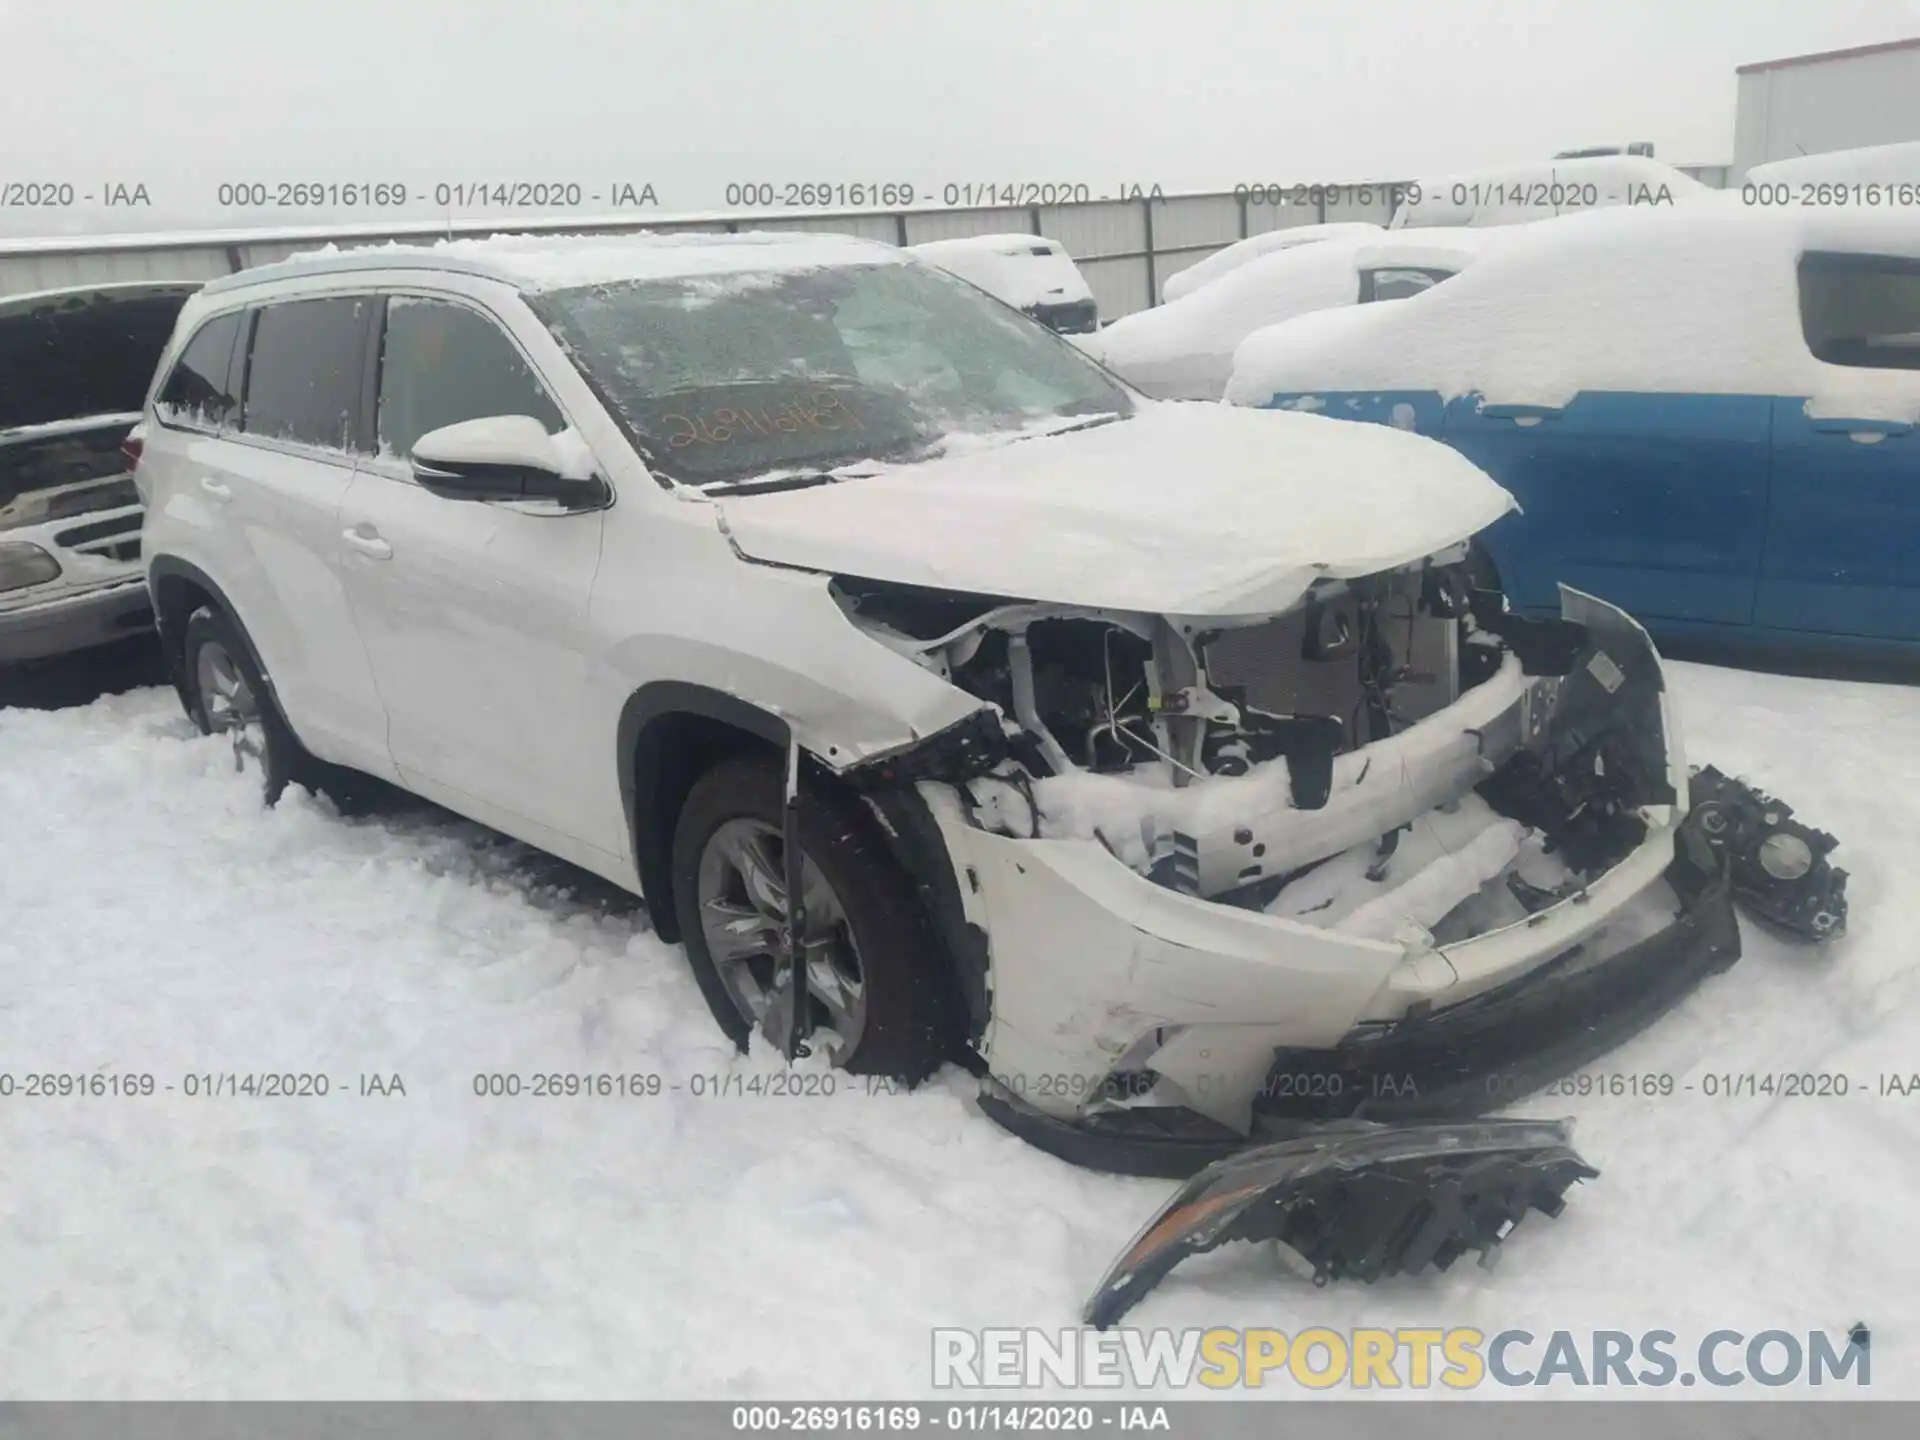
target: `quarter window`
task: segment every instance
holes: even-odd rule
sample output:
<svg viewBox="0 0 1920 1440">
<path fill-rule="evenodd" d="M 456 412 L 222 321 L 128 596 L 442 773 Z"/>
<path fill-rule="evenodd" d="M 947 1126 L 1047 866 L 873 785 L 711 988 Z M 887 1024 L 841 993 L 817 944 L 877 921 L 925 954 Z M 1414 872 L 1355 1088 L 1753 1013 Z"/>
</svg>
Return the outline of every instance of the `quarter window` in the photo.
<svg viewBox="0 0 1920 1440">
<path fill-rule="evenodd" d="M 378 434 L 381 453 L 408 458 L 420 436 L 447 425 L 493 416 L 528 415 L 538 419 L 552 434 L 566 428 L 563 417 L 517 349 L 495 323 L 475 310 L 453 303 L 396 296 L 388 302 L 380 375 Z"/>
<path fill-rule="evenodd" d="M 333 297 L 271 304 L 254 312 L 241 429 L 250 434 L 340 450 L 355 449 L 355 418 L 369 297 Z"/>
<path fill-rule="evenodd" d="M 1805 341 L 1815 357 L 1826 363 L 1850 367 L 1920 370 L 1920 260 L 1900 257 L 1816 252 L 1803 255 L 1799 267 L 1800 310 Z"/>
<path fill-rule="evenodd" d="M 242 316 L 237 312 L 215 317 L 198 330 L 180 355 L 155 401 L 156 414 L 163 423 L 189 429 L 218 430 L 231 420 L 239 405 L 228 382 L 230 363 Z"/>
</svg>

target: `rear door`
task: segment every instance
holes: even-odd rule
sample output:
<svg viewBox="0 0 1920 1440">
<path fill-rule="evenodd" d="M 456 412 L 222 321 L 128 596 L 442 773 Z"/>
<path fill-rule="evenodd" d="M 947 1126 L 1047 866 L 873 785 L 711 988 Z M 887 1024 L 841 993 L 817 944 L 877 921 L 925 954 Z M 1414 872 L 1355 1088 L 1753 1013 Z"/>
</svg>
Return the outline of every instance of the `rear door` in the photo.
<svg viewBox="0 0 1920 1440">
<path fill-rule="evenodd" d="M 232 531 L 218 581 L 265 661 L 286 715 L 303 742 L 323 757 L 391 778 L 384 713 L 346 595 L 340 505 L 352 480 L 360 431 L 362 368 L 376 301 L 366 295 L 325 295 L 264 304 L 249 311 L 243 323 L 241 415 L 236 429 L 189 456 L 199 473 L 187 482 Z"/>
<path fill-rule="evenodd" d="M 1759 625 L 1794 632 L 1920 641 L 1920 387 L 1920 259 L 1816 252 L 1801 257 L 1799 279 L 1803 334 L 1815 358 L 1834 368 L 1835 393 L 1873 393 L 1876 404 L 1829 400 L 1815 410 L 1802 398 L 1779 398 L 1773 403 L 1774 491 L 1756 618 Z"/>
<path fill-rule="evenodd" d="M 590 717 L 587 603 L 600 553 L 602 515 L 525 502 L 474 502 L 441 498 L 414 484 L 409 459 L 419 436 L 449 424 L 497 415 L 532 415 L 557 434 L 567 422 L 520 347 L 494 317 L 471 302 L 449 298 L 394 296 L 387 301 L 378 352 L 376 442 L 361 461 L 342 515 L 354 608 L 389 719 L 389 750 L 405 784 L 457 809 L 573 859 L 580 844 L 617 857 L 625 846 L 612 754 L 601 756 Z"/>
</svg>

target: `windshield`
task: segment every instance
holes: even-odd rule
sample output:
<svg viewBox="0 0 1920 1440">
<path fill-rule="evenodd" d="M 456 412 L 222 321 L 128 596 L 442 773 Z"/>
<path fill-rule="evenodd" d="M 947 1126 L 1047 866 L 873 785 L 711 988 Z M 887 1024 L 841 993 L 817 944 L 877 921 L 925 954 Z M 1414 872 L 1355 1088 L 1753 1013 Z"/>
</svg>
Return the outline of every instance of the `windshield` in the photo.
<svg viewBox="0 0 1920 1440">
<path fill-rule="evenodd" d="M 888 263 L 625 281 L 551 293 L 535 301 L 544 319 L 630 429 L 650 463 L 677 481 L 707 488 L 784 472 L 823 472 L 864 462 L 926 458 L 978 437 L 1003 437 L 1132 412 L 1128 394 L 1064 340 L 953 277 L 921 264 Z"/>
</svg>

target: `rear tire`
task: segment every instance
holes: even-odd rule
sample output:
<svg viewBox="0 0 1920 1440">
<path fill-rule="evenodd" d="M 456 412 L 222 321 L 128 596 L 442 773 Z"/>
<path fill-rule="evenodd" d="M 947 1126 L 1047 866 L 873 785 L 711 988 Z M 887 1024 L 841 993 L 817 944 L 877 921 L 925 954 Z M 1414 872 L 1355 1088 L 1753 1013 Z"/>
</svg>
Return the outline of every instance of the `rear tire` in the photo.
<svg viewBox="0 0 1920 1440">
<path fill-rule="evenodd" d="M 915 888 L 856 804 L 819 785 L 802 784 L 800 832 L 807 873 L 809 976 L 820 991 L 833 991 L 837 1015 L 824 994 L 810 995 L 815 1045 L 834 1044 L 833 1063 L 846 1071 L 914 1084 L 934 1073 L 950 1054 L 955 1009 L 952 982 L 940 949 L 919 907 Z M 783 874 L 784 860 L 778 840 L 784 808 L 784 772 L 776 757 L 752 754 L 720 762 L 695 783 L 680 814 L 672 850 L 673 897 L 690 965 L 718 1025 L 741 1050 L 746 1049 L 757 1022 L 754 999 L 764 1000 L 774 973 L 775 916 L 784 913 L 784 878 L 772 889 L 764 881 Z M 859 1011 L 850 1046 L 841 1034 L 855 978 Z M 738 863 L 744 847 L 760 858 L 744 866 Z M 724 914 L 739 937 L 731 941 L 720 923 Z"/>
<path fill-rule="evenodd" d="M 183 633 L 183 694 L 188 712 L 203 734 L 228 733 L 238 727 L 263 775 L 263 799 L 268 806 L 273 806 L 291 783 L 328 797 L 344 812 L 364 807 L 375 783 L 371 778 L 318 759 L 303 746 L 290 728 L 237 623 L 222 610 L 203 606 L 192 613 Z"/>
</svg>

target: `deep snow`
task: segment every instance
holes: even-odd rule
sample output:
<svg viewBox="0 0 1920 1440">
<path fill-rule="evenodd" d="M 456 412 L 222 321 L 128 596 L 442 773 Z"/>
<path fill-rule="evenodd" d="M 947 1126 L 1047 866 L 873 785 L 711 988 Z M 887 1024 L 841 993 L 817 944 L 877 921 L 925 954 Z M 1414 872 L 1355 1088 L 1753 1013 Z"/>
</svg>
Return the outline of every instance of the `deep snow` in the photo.
<svg viewBox="0 0 1920 1440">
<path fill-rule="evenodd" d="M 527 852 L 430 809 L 349 823 L 302 794 L 267 812 L 220 743 L 192 735 L 169 692 L 147 690 L 58 713 L 0 712 L 0 1072 L 80 1073 L 321 1071 L 349 1089 L 361 1073 L 402 1076 L 404 1097 L 0 1099 L 0 1393 L 10 1397 L 582 1397 L 923 1394 L 929 1385 L 930 1326 L 1071 1326 L 1088 1289 L 1171 1186 L 1083 1174 L 1023 1146 L 975 1114 L 954 1071 L 912 1096 L 694 1099 L 694 1074 L 776 1074 L 778 1057 L 726 1052 L 677 953 L 651 938 L 638 912 L 545 888 Z M 1578 1145 L 1603 1171 L 1556 1221 L 1523 1226 L 1496 1269 L 1315 1291 L 1249 1250 L 1190 1263 L 1128 1318 L 1141 1325 L 1476 1325 L 1486 1329 L 1668 1328 L 1689 1345 L 1708 1329 L 1873 1327 L 1873 1395 L 1920 1396 L 1920 1267 L 1910 1245 L 1920 1184 L 1920 1098 L 1708 1099 L 1695 1092 L 1666 1099 L 1536 1098 L 1525 1113 L 1576 1116 Z M 1858 1091 L 1882 1073 L 1920 1071 L 1915 799 L 1920 792 L 1920 690 L 1674 666 L 1692 756 L 1775 787 L 1811 822 L 1838 832 L 1853 880 L 1854 932 L 1823 956 L 1753 934 L 1741 964 L 1595 1070 L 1627 1072 L 1845 1071 Z M 651 1099 L 477 1099 L 475 1072 L 657 1073 L 682 1089 Z"/>
</svg>

